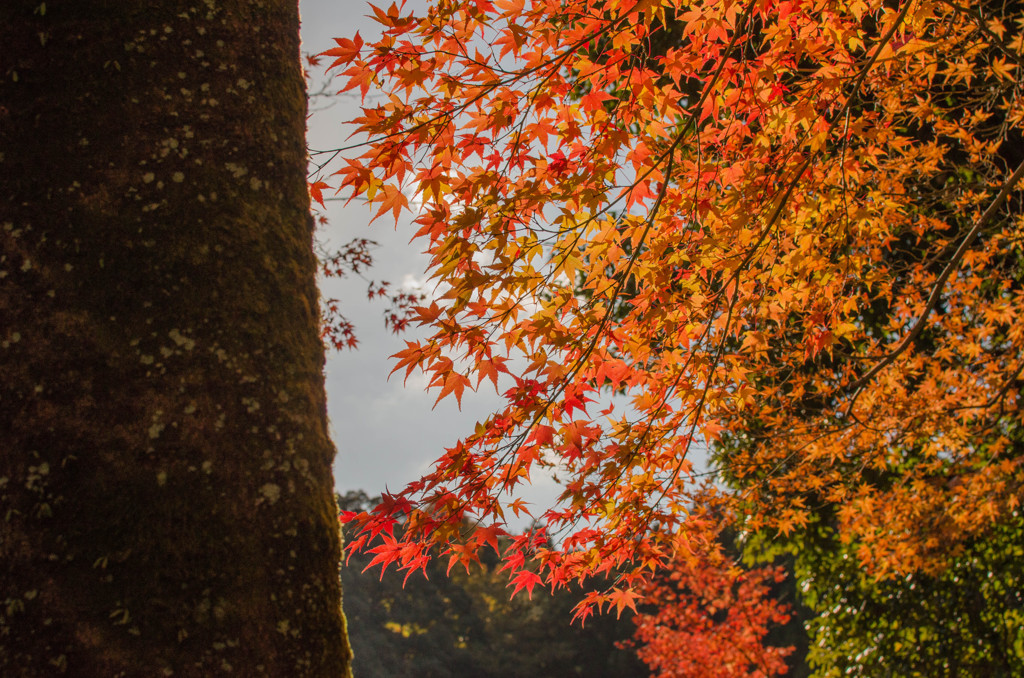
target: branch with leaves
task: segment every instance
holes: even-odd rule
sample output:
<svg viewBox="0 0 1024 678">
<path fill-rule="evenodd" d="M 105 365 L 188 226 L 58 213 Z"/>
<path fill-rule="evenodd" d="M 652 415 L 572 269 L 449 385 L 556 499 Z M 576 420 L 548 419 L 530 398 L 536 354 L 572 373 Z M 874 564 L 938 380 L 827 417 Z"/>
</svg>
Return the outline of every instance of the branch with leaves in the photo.
<svg viewBox="0 0 1024 678">
<path fill-rule="evenodd" d="M 828 505 L 843 534 L 866 545 L 862 557 L 878 574 L 929 567 L 935 547 L 978 534 L 1018 503 L 1024 478 L 1011 432 L 1019 425 L 1022 293 L 1020 158 L 1022 19 L 994 1 L 967 12 L 955 4 L 812 1 L 538 0 L 439 1 L 418 16 L 396 5 L 372 10 L 384 33 L 374 44 L 346 38 L 325 53 L 352 91 L 379 93 L 354 121 L 363 145 L 347 151 L 321 186 L 370 201 L 379 217 L 410 212 L 408 194 L 423 200 L 412 216 L 441 295 L 414 313 L 431 334 L 397 353 L 396 371 L 425 373 L 440 399 L 490 384 L 506 404 L 441 456 L 431 472 L 373 509 L 346 517 L 363 529 L 350 548 L 370 548 L 377 564 L 419 569 L 435 547 L 465 565 L 505 531 L 506 511 L 536 517 L 536 530 L 513 538 L 503 555 L 516 587 L 551 586 L 615 571 L 616 585 L 587 604 L 619 604 L 685 553 L 705 552 L 720 527 L 701 507 L 730 505 L 748 529 L 792 533 Z M 564 488 L 556 506 L 527 508 L 517 494 L 535 473 L 553 474 Z M 702 482 L 692 457 L 712 449 L 719 484 Z"/>
</svg>

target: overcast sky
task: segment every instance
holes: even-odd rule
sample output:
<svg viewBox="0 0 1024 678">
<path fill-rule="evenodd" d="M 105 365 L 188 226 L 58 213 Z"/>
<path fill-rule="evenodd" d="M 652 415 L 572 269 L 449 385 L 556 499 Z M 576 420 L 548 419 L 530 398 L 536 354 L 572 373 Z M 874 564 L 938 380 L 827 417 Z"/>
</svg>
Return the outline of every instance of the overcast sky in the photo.
<svg viewBox="0 0 1024 678">
<path fill-rule="evenodd" d="M 400 374 L 387 378 L 394 362 L 388 357 L 404 347 L 403 339 L 384 331 L 383 319 L 384 303 L 366 300 L 366 282 L 357 278 L 349 280 L 324 280 L 321 286 L 323 298 L 340 298 L 344 315 L 355 324 L 360 346 L 355 351 L 328 351 L 327 390 L 331 432 L 339 452 L 334 466 L 338 491 L 361 489 L 372 495 L 388 489 L 395 491 L 424 474 L 447 447 L 472 430 L 473 423 L 486 417 L 501 401 L 494 391 L 464 395 L 461 413 L 454 399 L 447 399 L 432 409 L 435 396 L 424 391 L 425 379 L 414 372 L 404 387 Z M 367 237 L 380 243 L 374 268 L 366 274 L 371 279 L 389 281 L 395 286 L 423 280 L 427 257 L 422 256 L 423 243 L 408 244 L 412 233 L 410 215 L 403 215 L 396 229 L 391 218 L 383 218 L 369 225 L 370 213 L 364 204 L 328 202 L 328 225 L 321 237 L 339 245 L 358 237 Z M 357 30 L 367 42 L 379 34 L 379 25 L 365 16 L 370 12 L 364 0 L 301 0 L 303 51 L 316 53 L 334 46 L 333 37 L 352 37 Z M 349 133 L 342 123 L 358 114 L 358 99 L 346 97 L 336 99 L 330 108 L 316 112 L 310 122 L 309 143 L 312 150 L 343 146 Z M 525 498 L 546 504 L 556 492 L 552 483 L 536 477 L 536 486 Z M 425 0 L 413 0 L 407 7 L 426 6 Z"/>
</svg>

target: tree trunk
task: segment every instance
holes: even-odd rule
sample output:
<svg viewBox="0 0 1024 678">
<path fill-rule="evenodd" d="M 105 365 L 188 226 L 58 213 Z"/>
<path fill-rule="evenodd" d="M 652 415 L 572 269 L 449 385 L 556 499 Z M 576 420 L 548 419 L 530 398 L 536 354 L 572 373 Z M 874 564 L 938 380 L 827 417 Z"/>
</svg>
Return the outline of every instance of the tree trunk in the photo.
<svg viewBox="0 0 1024 678">
<path fill-rule="evenodd" d="M 315 272 L 305 179 L 305 100 L 299 62 L 297 5 L 294 0 L 5 0 L 0 6 L 0 518 L 0 676 L 342 676 L 348 673 L 349 651 L 340 607 L 339 544 L 324 397 Z"/>
</svg>

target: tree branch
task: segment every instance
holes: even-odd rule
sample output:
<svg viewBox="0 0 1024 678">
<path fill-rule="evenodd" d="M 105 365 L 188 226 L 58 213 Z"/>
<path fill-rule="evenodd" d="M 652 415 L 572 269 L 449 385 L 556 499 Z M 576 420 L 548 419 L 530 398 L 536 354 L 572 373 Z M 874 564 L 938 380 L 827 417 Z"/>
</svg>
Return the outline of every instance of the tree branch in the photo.
<svg viewBox="0 0 1024 678">
<path fill-rule="evenodd" d="M 913 342 L 923 329 L 931 312 L 937 304 L 948 279 L 956 269 L 965 254 L 983 228 L 992 218 L 1024 174 L 1024 162 L 1022 162 L 1004 184 L 1000 191 L 966 236 L 936 281 L 922 312 L 910 331 L 893 351 L 888 354 L 850 386 L 856 392 L 847 411 L 851 411 L 859 390 L 904 352 Z"/>
</svg>

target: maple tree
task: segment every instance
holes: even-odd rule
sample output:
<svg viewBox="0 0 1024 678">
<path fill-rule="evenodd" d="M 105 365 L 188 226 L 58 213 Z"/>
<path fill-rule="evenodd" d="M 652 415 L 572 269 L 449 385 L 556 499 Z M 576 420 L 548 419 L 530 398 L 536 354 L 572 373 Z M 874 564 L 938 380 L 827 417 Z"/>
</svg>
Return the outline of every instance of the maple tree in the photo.
<svg viewBox="0 0 1024 678">
<path fill-rule="evenodd" d="M 373 9 L 384 35 L 371 45 L 356 36 L 327 51 L 350 91 L 385 93 L 352 122 L 365 141 L 325 183 L 371 202 L 377 217 L 400 217 L 414 191 L 423 202 L 413 220 L 429 254 L 439 296 L 415 311 L 431 334 L 397 353 L 397 372 L 425 371 L 440 400 L 488 384 L 504 394 L 506 405 L 442 455 L 431 472 L 369 511 L 345 515 L 364 530 L 351 546 L 373 551 L 373 563 L 417 570 L 439 545 L 452 565 L 469 563 L 505 533 L 506 514 L 527 511 L 516 490 L 536 472 L 554 472 L 565 490 L 556 505 L 538 513 L 539 528 L 514 538 L 503 554 L 516 591 L 615 571 L 616 585 L 583 601 L 577 615 L 584 620 L 594 607 L 631 608 L 650 575 L 688 553 L 706 553 L 720 526 L 704 506 L 724 502 L 742 515 L 745 529 L 790 534 L 809 526 L 820 504 L 834 507 L 835 529 L 874 575 L 942 568 L 947 553 L 983 534 L 1018 505 L 1023 478 L 1019 450 L 1021 347 L 1021 136 L 1020 61 L 1024 52 L 1024 20 L 1017 4 L 943 1 L 729 0 L 437 0 L 420 16 L 397 5 Z M 700 481 L 692 458 L 710 446 L 725 487 Z"/>
<path fill-rule="evenodd" d="M 641 591 L 646 608 L 634 618 L 637 629 L 631 644 L 656 678 L 722 678 L 788 675 L 789 668 L 785 659 L 795 648 L 774 647 L 766 642 L 769 630 L 790 620 L 787 607 L 773 596 L 772 585 L 782 581 L 785 575 L 781 566 L 767 566 L 745 569 L 732 559 L 719 544 L 715 544 L 699 557 L 694 554 L 681 557 L 669 566 L 667 572 L 649 581 Z"/>
</svg>

